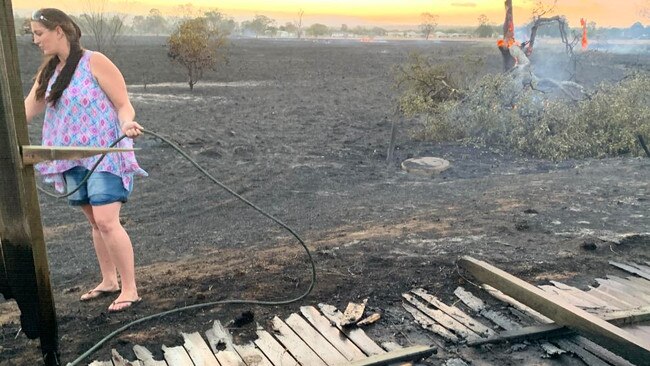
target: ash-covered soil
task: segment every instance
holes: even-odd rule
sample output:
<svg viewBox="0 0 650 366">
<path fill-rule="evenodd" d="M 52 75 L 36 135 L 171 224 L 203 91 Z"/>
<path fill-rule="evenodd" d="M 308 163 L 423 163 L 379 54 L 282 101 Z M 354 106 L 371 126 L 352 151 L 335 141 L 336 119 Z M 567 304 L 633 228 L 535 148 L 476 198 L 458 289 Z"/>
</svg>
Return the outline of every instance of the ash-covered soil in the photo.
<svg viewBox="0 0 650 366">
<path fill-rule="evenodd" d="M 431 53 L 442 62 L 469 57 L 485 57 L 485 72 L 501 72 L 501 57 L 492 43 L 454 42 L 397 42 L 232 40 L 228 61 L 189 91 L 182 68 L 168 63 L 163 38 L 127 39 L 111 56 L 124 73 L 140 124 L 173 139 L 222 182 L 291 227 L 305 239 L 317 266 L 317 281 L 314 291 L 304 300 L 287 306 L 222 306 L 173 315 L 136 326 L 111 341 L 90 359 L 109 360 L 111 347 L 133 359 L 132 345 L 145 345 L 160 359 L 160 345 L 182 345 L 181 332 L 205 332 L 215 319 L 227 323 L 248 309 L 255 313 L 255 322 L 232 330 L 238 343 L 254 338 L 256 323 L 267 328 L 272 316 L 285 317 L 303 305 L 332 304 L 343 310 L 348 302 L 368 299 L 369 310 L 382 312 L 382 320 L 365 330 L 378 342 L 393 341 L 403 345 L 438 344 L 441 352 L 427 361 L 431 364 L 458 355 L 482 364 L 578 365 L 581 361 L 566 355 L 554 360 L 541 359 L 542 351 L 532 345 L 516 353 L 507 345 L 472 351 L 447 345 L 417 325 L 401 305 L 401 293 L 421 286 L 448 303 L 454 302 L 453 290 L 460 284 L 497 307 L 501 306 L 465 280 L 454 262 L 466 254 L 491 263 L 534 284 L 556 279 L 584 289 L 597 277 L 618 272 L 607 261 L 649 260 L 650 159 L 633 157 L 557 162 L 518 156 L 507 152 L 454 144 L 434 144 L 415 140 L 418 121 L 397 119 L 393 67 L 406 61 L 411 51 Z M 123 209 L 122 220 L 134 243 L 142 304 L 127 313 L 106 314 L 111 298 L 83 304 L 78 298 L 99 280 L 89 227 L 80 211 L 41 195 L 41 206 L 64 362 L 71 361 L 110 332 L 137 318 L 182 306 L 226 299 L 282 300 L 300 295 L 310 285 L 309 263 L 299 244 L 286 232 L 206 179 L 175 151 L 152 137 L 137 140 L 139 162 L 151 176 L 138 180 L 130 202 Z M 18 312 L 13 302 L 0 303 L 0 365 L 31 365 L 40 363 L 39 343 L 19 334 Z M 590 87 L 603 80 L 616 80 L 632 69 L 650 69 L 648 56 L 592 53 L 579 70 L 576 80 Z M 449 160 L 452 168 L 435 177 L 411 175 L 399 169 L 402 159 L 431 155 Z M 21 38 L 19 54 L 25 91 L 41 59 L 37 49 Z M 397 121 L 397 145 L 393 161 L 386 161 L 392 122 Z M 41 120 L 29 126 L 33 143 L 39 143 Z M 616 243 L 623 234 L 637 235 Z"/>
</svg>

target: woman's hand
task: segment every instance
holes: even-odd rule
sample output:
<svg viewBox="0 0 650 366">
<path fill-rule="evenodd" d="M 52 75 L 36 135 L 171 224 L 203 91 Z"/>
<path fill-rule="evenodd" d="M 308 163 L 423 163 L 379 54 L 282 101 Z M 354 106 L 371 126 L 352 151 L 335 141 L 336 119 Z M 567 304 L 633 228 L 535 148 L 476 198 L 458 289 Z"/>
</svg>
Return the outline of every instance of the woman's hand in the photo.
<svg viewBox="0 0 650 366">
<path fill-rule="evenodd" d="M 140 136 L 142 133 L 143 128 L 141 125 L 134 121 L 127 121 L 129 122 L 125 122 L 121 123 L 121 130 L 123 134 L 124 134 L 128 137 L 133 138 Z"/>
</svg>

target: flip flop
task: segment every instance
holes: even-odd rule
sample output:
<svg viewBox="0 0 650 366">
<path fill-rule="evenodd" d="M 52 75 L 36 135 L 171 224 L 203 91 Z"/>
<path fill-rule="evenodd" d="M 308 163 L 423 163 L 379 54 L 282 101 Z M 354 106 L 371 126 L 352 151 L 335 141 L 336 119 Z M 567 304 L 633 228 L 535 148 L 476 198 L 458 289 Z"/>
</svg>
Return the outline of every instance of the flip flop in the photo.
<svg viewBox="0 0 650 366">
<path fill-rule="evenodd" d="M 109 308 L 108 311 L 110 313 L 116 313 L 126 311 L 126 310 L 136 306 L 137 305 L 142 302 L 142 298 L 140 297 L 134 300 L 120 301 L 115 301 L 110 305 L 112 306 L 120 304 L 128 304 L 128 305 L 119 309 L 115 310 L 113 310 Z"/>
<path fill-rule="evenodd" d="M 83 295 L 81 296 L 80 301 L 85 302 L 85 301 L 89 301 L 97 299 L 113 294 L 120 292 L 120 288 L 113 290 L 104 290 L 94 289 L 89 291 Z"/>
</svg>

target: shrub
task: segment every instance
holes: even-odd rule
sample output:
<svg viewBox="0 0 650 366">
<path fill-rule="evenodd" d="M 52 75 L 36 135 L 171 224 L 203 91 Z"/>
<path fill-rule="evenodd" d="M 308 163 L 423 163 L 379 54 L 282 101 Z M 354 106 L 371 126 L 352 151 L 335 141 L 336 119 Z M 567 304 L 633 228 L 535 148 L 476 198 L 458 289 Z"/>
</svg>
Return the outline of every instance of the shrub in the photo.
<svg viewBox="0 0 650 366">
<path fill-rule="evenodd" d="M 217 29 L 212 29 L 205 18 L 196 18 L 183 21 L 169 38 L 167 42 L 169 48 L 168 55 L 173 61 L 178 63 L 185 67 L 188 73 L 188 83 L 191 90 L 198 80 L 202 78 L 204 70 L 209 69 L 215 69 L 217 64 L 225 56 L 223 50 L 227 43 L 225 36 Z"/>
<path fill-rule="evenodd" d="M 559 160 L 570 158 L 605 157 L 627 154 L 638 155 L 644 153 L 637 141 L 637 135 L 650 137 L 650 95 L 647 91 L 650 75 L 646 73 L 632 74 L 617 84 L 601 84 L 586 100 L 576 101 L 559 94 L 545 94 L 523 85 L 509 74 L 489 74 L 461 88 L 450 71 L 457 72 L 459 68 L 446 65 L 433 66 L 420 56 L 410 60 L 411 64 L 401 68 L 402 76 L 398 76 L 398 84 L 405 89 L 399 101 L 401 110 L 408 116 L 420 116 L 423 124 L 419 132 L 423 138 L 434 141 L 461 141 L 475 143 L 485 146 L 511 150 L 538 157 Z M 442 81 L 454 87 L 445 89 Z"/>
</svg>

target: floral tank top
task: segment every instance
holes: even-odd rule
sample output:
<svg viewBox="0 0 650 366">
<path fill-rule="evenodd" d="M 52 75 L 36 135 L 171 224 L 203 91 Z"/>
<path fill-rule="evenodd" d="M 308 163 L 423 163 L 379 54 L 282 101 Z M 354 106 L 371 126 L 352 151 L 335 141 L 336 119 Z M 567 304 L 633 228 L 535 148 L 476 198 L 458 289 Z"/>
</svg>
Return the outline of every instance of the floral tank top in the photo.
<svg viewBox="0 0 650 366">
<path fill-rule="evenodd" d="M 90 63 L 91 52 L 85 49 L 69 85 L 64 91 L 55 107 L 48 103 L 46 107 L 42 135 L 43 146 L 107 147 L 122 135 L 116 109 L 91 72 Z M 146 172 L 138 165 L 133 152 L 108 153 L 97 168 L 97 172 L 108 172 L 121 177 L 125 189 L 129 188 L 134 175 L 148 176 Z M 90 169 L 102 155 L 76 160 L 58 160 L 39 163 L 35 167 L 47 183 L 54 183 L 55 189 L 60 192 L 64 192 L 65 184 L 62 173 L 77 166 L 81 166 Z M 121 140 L 115 147 L 124 148 L 133 148 L 133 140 L 127 137 Z M 54 75 L 50 78 L 46 92 L 47 97 L 59 73 L 55 71 Z"/>
</svg>

